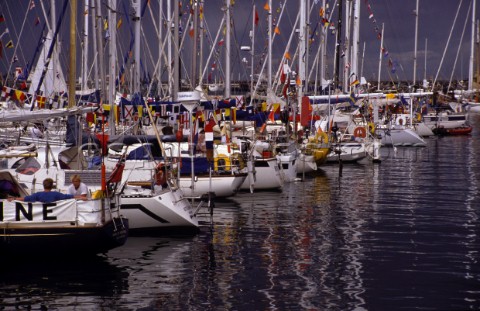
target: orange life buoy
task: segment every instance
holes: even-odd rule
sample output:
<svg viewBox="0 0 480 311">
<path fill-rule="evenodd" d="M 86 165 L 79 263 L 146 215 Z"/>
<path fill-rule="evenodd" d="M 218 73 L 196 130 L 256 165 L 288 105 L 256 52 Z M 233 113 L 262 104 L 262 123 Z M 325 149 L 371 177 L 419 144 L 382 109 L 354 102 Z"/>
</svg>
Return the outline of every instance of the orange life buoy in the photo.
<svg viewBox="0 0 480 311">
<path fill-rule="evenodd" d="M 354 131 L 354 136 L 356 137 L 365 138 L 366 136 L 366 131 L 365 127 L 356 127 Z"/>
<path fill-rule="evenodd" d="M 166 182 L 166 175 L 165 168 L 163 164 L 164 163 L 160 163 L 156 166 L 155 171 L 155 181 L 156 185 L 164 185 Z"/>
</svg>

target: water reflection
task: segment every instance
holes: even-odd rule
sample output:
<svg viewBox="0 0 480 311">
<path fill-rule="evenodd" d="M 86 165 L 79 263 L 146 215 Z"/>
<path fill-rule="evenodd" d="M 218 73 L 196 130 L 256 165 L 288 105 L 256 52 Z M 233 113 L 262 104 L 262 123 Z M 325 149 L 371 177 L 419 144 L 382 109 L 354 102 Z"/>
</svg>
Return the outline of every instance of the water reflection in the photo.
<svg viewBox="0 0 480 311">
<path fill-rule="evenodd" d="M 49 261 L 39 261 L 33 258 L 15 262 L 3 262 L 0 266 L 0 305 L 5 309 L 61 309 L 66 306 L 78 306 L 89 309 L 100 309 L 104 305 L 109 305 L 128 289 L 128 274 L 120 268 L 109 263 L 106 259 L 99 256 L 87 259 L 62 261 L 53 259 Z"/>
</svg>

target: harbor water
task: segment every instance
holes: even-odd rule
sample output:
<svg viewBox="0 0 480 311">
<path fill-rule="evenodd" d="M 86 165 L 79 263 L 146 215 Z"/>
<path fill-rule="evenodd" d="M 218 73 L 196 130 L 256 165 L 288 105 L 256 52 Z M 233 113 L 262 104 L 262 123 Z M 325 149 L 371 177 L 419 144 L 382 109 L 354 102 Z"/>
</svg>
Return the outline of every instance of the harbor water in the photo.
<svg viewBox="0 0 480 311">
<path fill-rule="evenodd" d="M 336 164 L 322 166 L 315 175 L 306 176 L 303 181 L 287 184 L 282 191 L 253 193 L 243 192 L 228 200 L 217 201 L 211 219 L 207 213 L 203 218 L 200 233 L 193 235 L 130 237 L 125 245 L 91 260 L 38 262 L 35 258 L 26 258 L 23 262 L 3 264 L 0 269 L 0 309 L 63 310 L 413 310 L 480 310 L 480 114 L 469 116 L 473 129 L 472 135 L 427 138 L 428 147 L 408 147 L 382 148 L 383 161 L 378 164 L 345 164 L 342 169 Z"/>
</svg>

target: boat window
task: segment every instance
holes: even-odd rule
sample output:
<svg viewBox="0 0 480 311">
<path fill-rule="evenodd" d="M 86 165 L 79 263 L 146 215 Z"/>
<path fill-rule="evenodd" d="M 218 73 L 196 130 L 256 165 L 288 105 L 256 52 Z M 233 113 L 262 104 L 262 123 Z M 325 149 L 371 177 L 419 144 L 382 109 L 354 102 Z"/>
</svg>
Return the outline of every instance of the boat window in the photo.
<svg viewBox="0 0 480 311">
<path fill-rule="evenodd" d="M 34 158 L 32 156 L 31 158 L 27 158 L 24 163 L 19 166 L 14 170 L 18 173 L 28 175 L 32 175 L 40 169 L 41 167 L 40 163 Z"/>
</svg>

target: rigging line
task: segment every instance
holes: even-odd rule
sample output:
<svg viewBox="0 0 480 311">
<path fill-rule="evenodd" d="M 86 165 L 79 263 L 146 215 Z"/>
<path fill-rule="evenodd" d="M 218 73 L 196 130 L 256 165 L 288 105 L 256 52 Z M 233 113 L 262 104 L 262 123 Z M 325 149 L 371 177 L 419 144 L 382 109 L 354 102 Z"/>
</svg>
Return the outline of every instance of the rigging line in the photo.
<svg viewBox="0 0 480 311">
<path fill-rule="evenodd" d="M 25 58 L 20 44 L 18 44 L 19 39 L 21 38 L 26 21 L 29 11 L 30 11 L 28 7 L 27 6 L 27 11 L 26 9 L 24 20 L 23 20 L 20 32 L 21 33 L 17 36 L 15 25 L 13 24 L 14 31 L 18 41 L 17 42 L 15 45 L 13 55 L 14 58 L 16 55 L 17 49 L 19 48 L 24 62 L 25 62 Z M 10 62 L 9 68 L 7 72 L 10 72 L 13 64 L 13 62 Z M 7 3 L 7 9 L 9 11 L 9 15 L 10 13 L 9 8 Z M 15 77 L 14 82 L 15 84 L 16 79 Z"/>
<path fill-rule="evenodd" d="M 465 18 L 464 26 L 458 47 L 457 52 L 454 63 L 449 82 L 447 89 L 447 95 L 450 89 L 454 73 L 458 59 L 459 54 L 462 46 L 461 42 L 463 41 L 464 36 L 467 24 L 468 24 L 469 20 L 468 18 Z M 465 16 L 469 16 L 472 8 L 472 2 L 470 2 L 470 4 L 468 8 L 467 15 Z"/>
<path fill-rule="evenodd" d="M 458 6 L 456 14 L 450 32 L 441 60 L 440 64 L 437 71 L 435 78 L 432 85 L 432 88 L 434 88 L 441 68 L 442 67 L 446 52 L 453 32 L 454 26 L 458 17 L 461 6 L 462 6 L 463 0 L 461 0 L 459 5 Z"/>
</svg>

